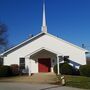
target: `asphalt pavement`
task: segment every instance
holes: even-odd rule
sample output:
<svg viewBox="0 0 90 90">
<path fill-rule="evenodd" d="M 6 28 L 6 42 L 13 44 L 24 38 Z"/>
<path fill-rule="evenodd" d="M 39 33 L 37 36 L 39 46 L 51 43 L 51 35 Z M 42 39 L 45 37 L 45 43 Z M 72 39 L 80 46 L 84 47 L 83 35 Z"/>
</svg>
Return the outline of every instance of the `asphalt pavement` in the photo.
<svg viewBox="0 0 90 90">
<path fill-rule="evenodd" d="M 9 82 L 5 83 L 0 83 L 0 90 L 85 90 L 83 89 L 73 88 L 69 87 L 56 85 L 44 84 L 37 84 L 23 83 L 12 83 L 14 82 L 10 83 Z"/>
</svg>

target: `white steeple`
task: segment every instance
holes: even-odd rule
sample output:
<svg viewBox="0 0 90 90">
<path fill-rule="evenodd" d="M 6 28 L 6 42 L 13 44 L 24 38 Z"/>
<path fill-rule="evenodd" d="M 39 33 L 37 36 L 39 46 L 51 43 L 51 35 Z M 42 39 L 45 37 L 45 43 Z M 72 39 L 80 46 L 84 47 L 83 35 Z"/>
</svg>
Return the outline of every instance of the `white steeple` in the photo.
<svg viewBox="0 0 90 90">
<path fill-rule="evenodd" d="M 46 20 L 45 9 L 45 1 L 43 0 L 43 15 L 42 28 L 42 32 L 48 33 L 47 32 Z"/>
</svg>

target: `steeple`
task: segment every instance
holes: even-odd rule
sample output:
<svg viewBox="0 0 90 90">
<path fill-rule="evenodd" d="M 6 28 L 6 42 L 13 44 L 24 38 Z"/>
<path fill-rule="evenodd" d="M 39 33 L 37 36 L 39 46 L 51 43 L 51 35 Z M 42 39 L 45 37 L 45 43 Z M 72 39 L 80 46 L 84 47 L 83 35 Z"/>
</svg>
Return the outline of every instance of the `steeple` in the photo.
<svg viewBox="0 0 90 90">
<path fill-rule="evenodd" d="M 48 33 L 47 32 L 46 20 L 45 9 L 45 1 L 43 0 L 43 15 L 42 28 L 42 32 Z"/>
</svg>

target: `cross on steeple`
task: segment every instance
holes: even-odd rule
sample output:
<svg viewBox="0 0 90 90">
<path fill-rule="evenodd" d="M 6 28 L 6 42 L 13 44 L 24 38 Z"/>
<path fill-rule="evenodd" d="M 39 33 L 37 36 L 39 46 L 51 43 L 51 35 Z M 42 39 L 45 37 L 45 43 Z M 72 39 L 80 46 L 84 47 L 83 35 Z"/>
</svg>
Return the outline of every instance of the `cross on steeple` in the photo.
<svg viewBox="0 0 90 90">
<path fill-rule="evenodd" d="M 47 28 L 46 21 L 45 8 L 45 1 L 43 0 L 43 15 L 42 28 L 42 32 L 47 33 Z"/>
</svg>

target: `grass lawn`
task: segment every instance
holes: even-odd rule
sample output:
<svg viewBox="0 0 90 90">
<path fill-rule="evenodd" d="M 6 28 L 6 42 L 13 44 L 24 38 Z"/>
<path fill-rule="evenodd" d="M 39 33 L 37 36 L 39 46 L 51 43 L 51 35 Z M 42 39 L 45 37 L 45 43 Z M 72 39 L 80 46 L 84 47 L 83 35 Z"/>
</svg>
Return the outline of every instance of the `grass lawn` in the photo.
<svg viewBox="0 0 90 90">
<path fill-rule="evenodd" d="M 90 77 L 79 76 L 75 76 L 67 75 L 65 76 L 66 82 L 66 86 L 75 87 L 85 89 L 90 89 Z M 60 81 L 60 77 L 59 75 L 59 79 Z"/>
</svg>

